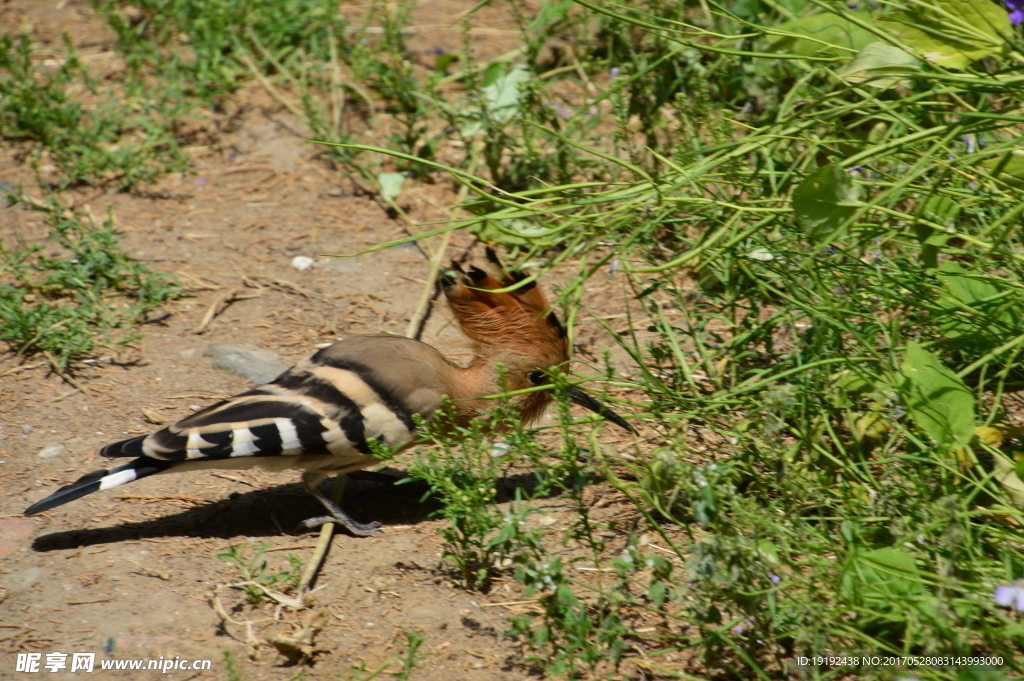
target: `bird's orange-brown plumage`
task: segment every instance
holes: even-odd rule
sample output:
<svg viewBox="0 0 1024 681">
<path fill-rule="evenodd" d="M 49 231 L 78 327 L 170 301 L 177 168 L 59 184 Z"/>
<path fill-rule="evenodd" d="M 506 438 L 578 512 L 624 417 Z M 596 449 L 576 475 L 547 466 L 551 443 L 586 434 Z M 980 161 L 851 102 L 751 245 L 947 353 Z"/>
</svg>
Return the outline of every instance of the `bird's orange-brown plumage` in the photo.
<svg viewBox="0 0 1024 681">
<path fill-rule="evenodd" d="M 435 416 L 447 397 L 456 409 L 456 425 L 465 425 L 484 414 L 494 403 L 481 398 L 507 391 L 515 393 L 510 400 L 526 424 L 537 420 L 551 401 L 551 391 L 523 391 L 547 383 L 551 373 L 566 371 L 570 353 L 566 334 L 539 287 L 524 276 L 507 272 L 489 248 L 487 269 L 453 267 L 455 271 L 442 277 L 442 286 L 458 326 L 474 343 L 475 355 L 468 367 L 459 367 L 430 346 L 411 339 L 392 336 L 354 336 L 323 349 L 272 381 L 195 413 L 157 432 L 104 446 L 100 453 L 113 458 L 134 457 L 127 463 L 91 473 L 32 505 L 25 514 L 39 513 L 86 495 L 161 473 L 220 468 L 301 469 L 306 487 L 332 514 L 306 523 L 340 522 L 357 534 L 375 534 L 377 525 L 356 523 L 317 489 L 325 475 L 353 471 L 380 462 L 373 455 L 372 441 L 397 450 L 413 444 L 419 436 L 415 423 L 417 416 L 436 429 Z M 574 386 L 568 390 L 572 400 L 630 430 L 629 424 Z"/>
</svg>

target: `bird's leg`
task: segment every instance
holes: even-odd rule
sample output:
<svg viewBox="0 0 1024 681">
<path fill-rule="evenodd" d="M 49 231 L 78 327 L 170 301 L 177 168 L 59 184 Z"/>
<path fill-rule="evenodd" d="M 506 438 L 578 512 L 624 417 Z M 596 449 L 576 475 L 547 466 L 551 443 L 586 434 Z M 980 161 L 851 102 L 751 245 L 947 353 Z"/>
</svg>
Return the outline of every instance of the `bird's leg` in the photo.
<svg viewBox="0 0 1024 681">
<path fill-rule="evenodd" d="M 321 492 L 318 485 L 324 477 L 320 474 L 308 472 L 303 474 L 302 479 L 305 489 L 323 505 L 331 515 L 311 518 L 303 521 L 302 525 L 308 529 L 318 527 L 326 523 L 338 523 L 344 526 L 353 534 L 357 536 L 374 536 L 380 533 L 380 522 L 373 522 L 365 524 L 353 520 L 333 501 Z"/>
</svg>

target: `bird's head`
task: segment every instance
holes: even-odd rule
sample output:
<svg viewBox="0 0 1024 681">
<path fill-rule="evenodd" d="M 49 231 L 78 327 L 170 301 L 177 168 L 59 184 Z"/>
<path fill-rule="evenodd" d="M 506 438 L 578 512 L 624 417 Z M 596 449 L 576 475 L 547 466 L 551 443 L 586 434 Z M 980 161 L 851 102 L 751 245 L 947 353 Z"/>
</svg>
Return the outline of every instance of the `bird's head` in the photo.
<svg viewBox="0 0 1024 681">
<path fill-rule="evenodd" d="M 493 382 L 492 393 L 513 392 L 549 384 L 553 375 L 568 372 L 569 350 L 566 332 L 555 313 L 551 310 L 540 287 L 521 272 L 511 273 L 505 269 L 492 249 L 486 248 L 488 265 L 483 269 L 471 266 L 465 269 L 453 261 L 451 271 L 445 272 L 441 279 L 446 298 L 460 328 L 475 344 L 476 356 L 474 363 Z M 551 401 L 553 392 L 546 390 L 515 395 L 510 400 L 526 422 L 538 420 Z M 580 389 L 571 387 L 568 394 L 573 401 L 631 431 L 632 427 L 620 417 Z M 502 371 L 494 370 L 500 363 Z"/>
</svg>

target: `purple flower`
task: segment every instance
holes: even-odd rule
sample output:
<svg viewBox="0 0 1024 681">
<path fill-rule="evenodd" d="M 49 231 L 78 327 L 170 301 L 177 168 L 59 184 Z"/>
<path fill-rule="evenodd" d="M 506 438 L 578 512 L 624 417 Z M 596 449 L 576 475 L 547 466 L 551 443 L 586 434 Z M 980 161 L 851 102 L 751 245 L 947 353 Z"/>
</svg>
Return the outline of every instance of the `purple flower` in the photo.
<svg viewBox="0 0 1024 681">
<path fill-rule="evenodd" d="M 847 7 L 852 10 L 856 11 L 860 8 L 859 7 L 858 3 L 853 2 L 849 2 L 848 4 L 847 2 Z"/>
<path fill-rule="evenodd" d="M 1012 607 L 1019 612 L 1024 611 L 1024 580 L 1017 580 L 1011 585 L 1001 585 L 996 588 L 994 594 L 994 599 L 996 604 L 1003 607 Z"/>
<path fill-rule="evenodd" d="M 781 581 L 781 577 L 773 573 L 769 573 L 769 577 L 773 584 L 779 584 Z"/>
<path fill-rule="evenodd" d="M 571 118 L 574 114 L 573 110 L 562 103 L 556 101 L 554 104 L 554 108 L 558 115 L 563 118 L 567 119 Z"/>
<path fill-rule="evenodd" d="M 619 67 L 613 67 L 609 72 L 609 76 L 612 80 L 616 78 L 620 75 L 621 71 Z"/>
<path fill-rule="evenodd" d="M 962 139 L 966 146 L 966 150 L 968 154 L 972 154 L 976 152 L 975 135 L 963 135 Z M 1024 0 L 1020 1 L 1024 2 Z"/>
<path fill-rule="evenodd" d="M 1016 25 L 1024 23 L 1024 0 L 1004 0 L 1004 4 L 1009 11 L 1009 15 L 1008 16 L 1011 24 Z"/>
<path fill-rule="evenodd" d="M 753 616 L 744 620 L 732 628 L 733 633 L 738 635 L 742 635 L 746 632 L 747 628 L 753 625 L 757 621 Z"/>
</svg>

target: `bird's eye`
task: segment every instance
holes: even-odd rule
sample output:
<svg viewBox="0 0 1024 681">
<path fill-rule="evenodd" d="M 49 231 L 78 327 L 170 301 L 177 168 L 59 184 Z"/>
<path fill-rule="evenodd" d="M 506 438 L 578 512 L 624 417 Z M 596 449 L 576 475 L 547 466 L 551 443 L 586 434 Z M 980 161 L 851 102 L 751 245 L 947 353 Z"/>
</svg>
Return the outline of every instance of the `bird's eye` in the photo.
<svg viewBox="0 0 1024 681">
<path fill-rule="evenodd" d="M 546 381 L 546 377 L 542 371 L 535 371 L 530 373 L 527 377 L 532 385 L 537 386 L 544 384 Z"/>
</svg>

